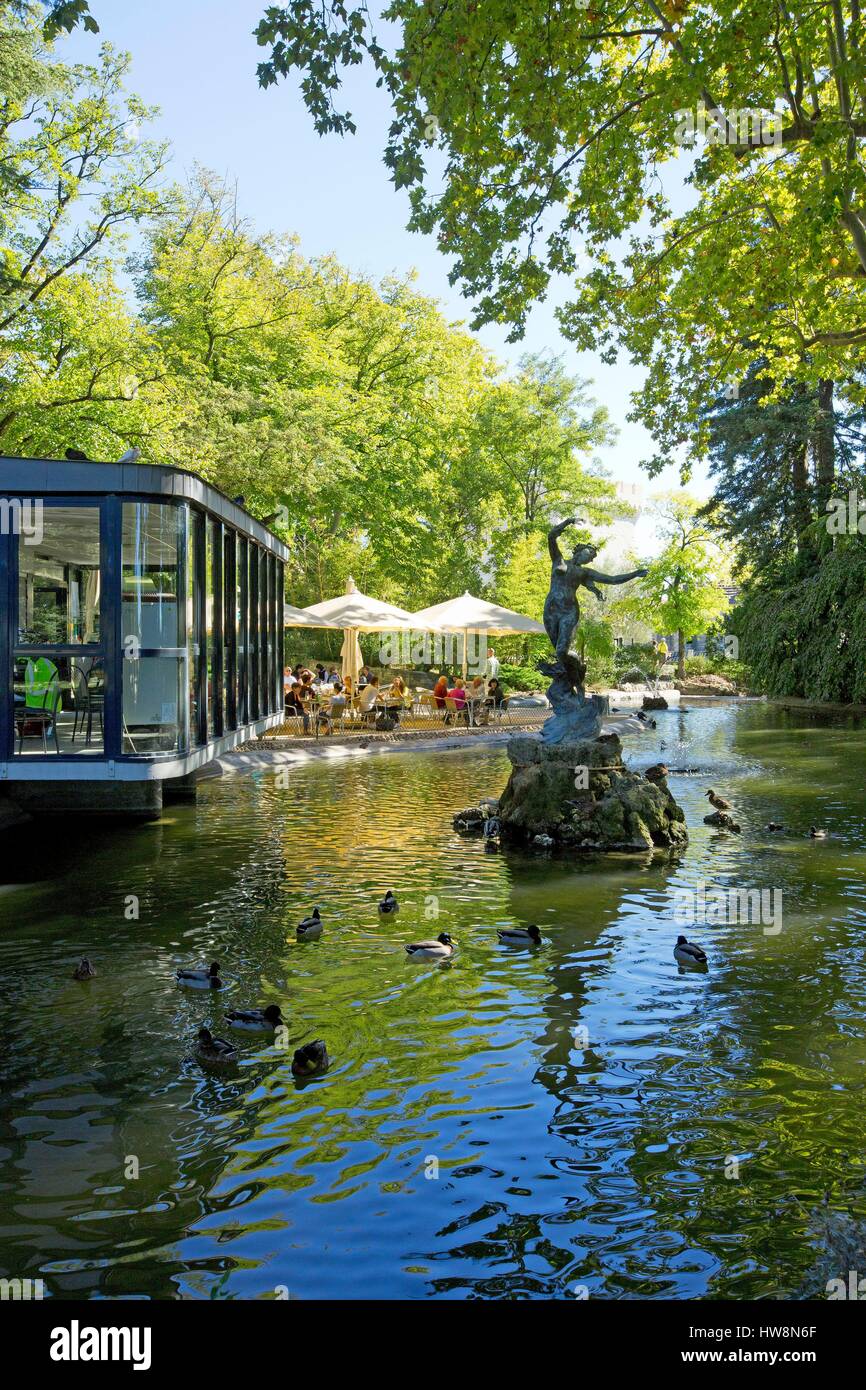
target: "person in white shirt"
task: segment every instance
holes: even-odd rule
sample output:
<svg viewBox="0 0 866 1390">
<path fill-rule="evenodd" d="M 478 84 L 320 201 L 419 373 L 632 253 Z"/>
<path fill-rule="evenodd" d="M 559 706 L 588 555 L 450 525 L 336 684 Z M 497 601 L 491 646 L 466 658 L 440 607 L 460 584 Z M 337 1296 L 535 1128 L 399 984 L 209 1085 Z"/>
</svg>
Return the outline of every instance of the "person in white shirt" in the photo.
<svg viewBox="0 0 866 1390">
<path fill-rule="evenodd" d="M 369 682 L 361 691 L 359 704 L 360 710 L 363 715 L 368 715 L 374 710 L 379 693 L 379 686 L 378 677 L 371 675 Z"/>
<path fill-rule="evenodd" d="M 498 677 L 500 670 L 500 663 L 494 652 L 493 647 L 488 647 L 487 651 L 486 670 L 487 677 Z"/>
</svg>

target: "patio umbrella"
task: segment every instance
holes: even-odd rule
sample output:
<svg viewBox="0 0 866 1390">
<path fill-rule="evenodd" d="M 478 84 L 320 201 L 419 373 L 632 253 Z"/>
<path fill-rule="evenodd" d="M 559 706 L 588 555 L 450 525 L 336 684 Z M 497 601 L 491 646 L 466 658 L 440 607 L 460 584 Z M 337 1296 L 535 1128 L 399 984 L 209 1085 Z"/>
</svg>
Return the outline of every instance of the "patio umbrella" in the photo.
<svg viewBox="0 0 866 1390">
<path fill-rule="evenodd" d="M 346 629 L 341 650 L 341 666 L 343 682 L 350 676 L 354 689 L 356 686 L 363 661 L 357 629 Z"/>
<path fill-rule="evenodd" d="M 308 613 L 285 602 L 284 607 L 284 625 L 288 627 L 309 628 L 338 628 L 340 624 L 329 621 L 312 618 Z"/>
<path fill-rule="evenodd" d="M 469 634 L 506 635 L 545 634 L 544 625 L 531 618 L 474 596 L 467 591 L 463 595 L 419 611 L 412 616 L 412 624 L 419 629 L 463 634 L 463 676 L 467 676 L 467 647 Z"/>
<path fill-rule="evenodd" d="M 414 627 L 412 615 L 399 607 L 361 593 L 357 588 L 353 579 L 349 577 L 345 594 L 310 606 L 303 611 L 311 618 L 328 620 L 328 624 L 342 628 L 345 634 L 341 655 L 343 662 L 343 678 L 350 674 L 355 682 L 362 663 L 358 636 L 359 632 L 408 630 Z"/>
</svg>

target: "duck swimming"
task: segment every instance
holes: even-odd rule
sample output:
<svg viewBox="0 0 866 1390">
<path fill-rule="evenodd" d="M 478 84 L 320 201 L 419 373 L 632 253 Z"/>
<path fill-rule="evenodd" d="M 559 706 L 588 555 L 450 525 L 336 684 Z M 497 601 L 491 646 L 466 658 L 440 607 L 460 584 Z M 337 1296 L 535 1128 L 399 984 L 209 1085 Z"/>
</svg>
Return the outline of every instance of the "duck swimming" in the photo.
<svg viewBox="0 0 866 1390">
<path fill-rule="evenodd" d="M 295 1051 L 291 1067 L 292 1073 L 297 1077 L 305 1077 L 320 1073 L 328 1069 L 330 1061 L 325 1042 L 320 1039 L 303 1046 Z"/>
<path fill-rule="evenodd" d="M 285 1025 L 279 1005 L 270 1005 L 263 1009 L 235 1010 L 225 1014 L 225 1018 L 231 1027 L 241 1031 L 262 1032 L 276 1029 Z"/>
<path fill-rule="evenodd" d="M 178 969 L 176 973 L 177 983 L 184 987 L 204 989 L 209 988 L 219 989 L 223 987 L 223 983 L 219 976 L 220 965 L 215 961 L 206 969 L 202 968 L 194 969 Z"/>
<path fill-rule="evenodd" d="M 196 1055 L 200 1061 L 209 1063 L 230 1064 L 235 1063 L 239 1056 L 237 1048 L 232 1044 L 218 1037 L 214 1037 L 207 1027 L 203 1026 L 199 1029 L 196 1050 Z"/>
<path fill-rule="evenodd" d="M 399 909 L 399 904 L 392 891 L 388 890 L 383 899 L 378 903 L 378 912 L 383 915 L 396 913 Z"/>
<path fill-rule="evenodd" d="M 784 825 L 780 823 L 776 823 L 771 821 L 766 826 L 766 830 L 770 832 L 780 831 L 784 829 Z"/>
<path fill-rule="evenodd" d="M 320 911 L 317 906 L 313 911 L 311 915 L 303 919 L 297 926 L 297 937 L 302 940 L 315 939 L 321 935 L 323 928 Z"/>
<path fill-rule="evenodd" d="M 406 945 L 405 949 L 411 959 L 419 959 L 440 960 L 449 958 L 453 954 L 456 944 L 448 934 L 443 932 L 439 934 L 436 940 L 428 940 L 412 944 Z"/>
<path fill-rule="evenodd" d="M 75 980 L 84 981 L 95 978 L 97 972 L 87 957 L 83 957 L 73 972 L 73 977 Z"/>
<path fill-rule="evenodd" d="M 826 830 L 817 828 L 812 826 L 809 831 L 810 838 L 819 839 L 827 838 L 828 833 Z"/>
<path fill-rule="evenodd" d="M 539 945 L 543 942 L 540 931 L 537 925 L 531 925 L 525 928 L 513 928 L 498 930 L 497 934 L 501 943 L 512 945 Z"/>
<path fill-rule="evenodd" d="M 675 958 L 680 965 L 702 965 L 707 963 L 707 957 L 704 951 L 697 945 L 689 942 L 685 936 L 679 934 L 673 953 Z"/>
</svg>

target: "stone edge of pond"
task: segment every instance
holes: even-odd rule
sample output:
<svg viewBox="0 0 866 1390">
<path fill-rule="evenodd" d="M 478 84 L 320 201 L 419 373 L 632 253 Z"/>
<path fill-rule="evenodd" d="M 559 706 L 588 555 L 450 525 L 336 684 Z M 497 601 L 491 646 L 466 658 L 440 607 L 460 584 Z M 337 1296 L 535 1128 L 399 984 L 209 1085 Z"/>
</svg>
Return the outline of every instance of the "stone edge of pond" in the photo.
<svg viewBox="0 0 866 1390">
<path fill-rule="evenodd" d="M 515 728 L 505 731 L 482 731 L 450 737 L 409 737 L 399 740 L 370 738 L 362 743 L 327 741 L 301 743 L 295 738 L 272 738 L 255 742 L 223 755 L 201 769 L 197 775 L 200 780 L 276 766 L 297 765 L 320 761 L 330 761 L 388 753 L 461 752 L 477 748 L 505 747 L 512 737 L 539 736 L 536 729 L 531 731 Z M 606 732 L 615 732 L 625 726 L 643 731 L 630 716 L 605 720 L 603 727 Z"/>
</svg>

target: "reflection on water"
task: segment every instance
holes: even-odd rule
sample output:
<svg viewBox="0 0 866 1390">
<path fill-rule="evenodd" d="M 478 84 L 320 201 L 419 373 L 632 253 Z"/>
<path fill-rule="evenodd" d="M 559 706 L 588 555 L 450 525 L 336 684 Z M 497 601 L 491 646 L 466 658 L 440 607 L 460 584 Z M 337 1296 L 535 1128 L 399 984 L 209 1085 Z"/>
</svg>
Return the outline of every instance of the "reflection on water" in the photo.
<svg viewBox="0 0 866 1390">
<path fill-rule="evenodd" d="M 2 1070 L 0 1110 L 0 1272 L 42 1278 L 51 1296 L 314 1297 L 571 1297 L 579 1285 L 598 1297 L 780 1297 L 795 1295 L 812 1260 L 807 1211 L 827 1194 L 846 1205 L 861 1186 L 866 1123 L 865 758 L 860 730 L 748 705 L 660 715 L 657 731 L 626 746 L 630 762 L 702 769 L 670 780 L 693 837 L 680 862 L 609 858 L 576 866 L 494 853 L 451 832 L 452 810 L 503 787 L 508 764 L 502 751 L 390 756 L 293 770 L 286 790 L 268 772 L 204 784 L 197 807 L 172 807 L 154 827 L 30 833 L 9 850 L 0 887 Z M 334 1061 L 327 1077 L 300 1086 L 268 1039 L 239 1034 L 242 1062 L 235 1074 L 206 1074 L 190 1055 L 198 1024 L 220 1025 L 225 1007 L 282 1002 L 292 1045 L 324 1036 Z M 707 975 L 681 974 L 673 959 L 672 893 L 699 882 L 781 889 L 785 923 L 778 937 L 738 923 L 689 928 L 711 956 Z M 182 993 L 172 981 L 178 963 L 220 960 L 227 989 L 220 995 Z M 441 966 L 408 962 L 402 943 L 443 930 L 461 943 L 453 961 Z M 722 836 L 702 824 L 708 785 L 734 800 L 743 836 Z M 546 942 L 536 951 L 499 947 L 496 926 L 539 922 Z M 319 942 L 297 943 L 293 925 L 316 904 L 327 922 Z M 81 985 L 70 974 L 80 954 L 95 959 L 99 978 Z M 397 918 L 379 918 L 375 904 L 388 887 L 402 902 Z M 805 837 L 812 822 L 832 832 L 823 843 Z M 763 831 L 769 819 L 785 823 L 783 837 Z"/>
</svg>

